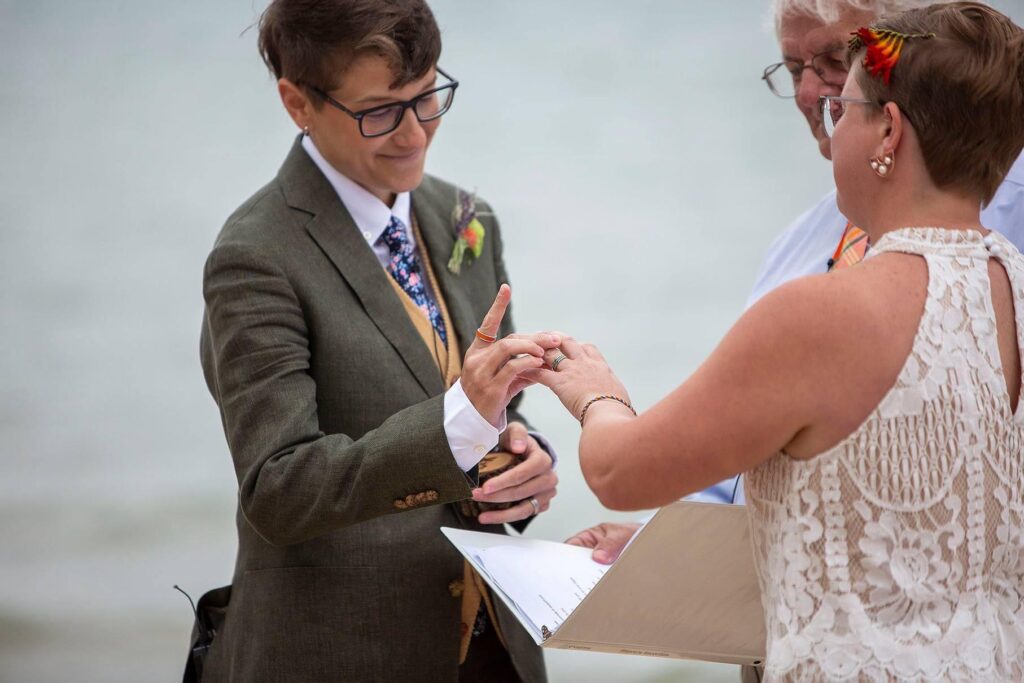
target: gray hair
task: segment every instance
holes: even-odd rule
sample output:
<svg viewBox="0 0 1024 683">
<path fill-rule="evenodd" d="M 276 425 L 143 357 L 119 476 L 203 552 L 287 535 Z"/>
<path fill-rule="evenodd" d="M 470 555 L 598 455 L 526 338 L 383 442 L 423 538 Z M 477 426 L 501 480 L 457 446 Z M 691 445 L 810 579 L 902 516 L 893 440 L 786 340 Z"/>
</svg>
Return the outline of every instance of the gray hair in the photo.
<svg viewBox="0 0 1024 683">
<path fill-rule="evenodd" d="M 830 24 L 838 21 L 844 9 L 871 11 L 880 16 L 896 13 L 936 3 L 935 0 L 773 0 L 774 27 L 778 36 L 782 20 L 786 15 L 798 14 L 817 19 L 824 24 Z"/>
</svg>

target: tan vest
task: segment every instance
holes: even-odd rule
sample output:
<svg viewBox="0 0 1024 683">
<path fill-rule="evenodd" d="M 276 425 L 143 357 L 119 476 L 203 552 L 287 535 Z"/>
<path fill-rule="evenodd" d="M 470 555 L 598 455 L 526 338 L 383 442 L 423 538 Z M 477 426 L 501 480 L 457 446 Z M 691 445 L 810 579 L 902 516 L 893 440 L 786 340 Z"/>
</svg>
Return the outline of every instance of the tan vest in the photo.
<svg viewBox="0 0 1024 683">
<path fill-rule="evenodd" d="M 389 273 L 388 279 L 415 327 L 434 359 L 444 379 L 445 387 L 450 388 L 460 377 L 462 368 L 461 355 L 453 325 L 441 290 L 432 267 L 415 215 L 411 213 L 412 230 L 420 252 L 420 263 L 430 284 L 447 331 L 447 345 L 443 342 L 428 317 Z M 486 605 L 491 624 L 504 646 L 505 641 L 497 622 L 493 605 L 485 583 L 468 562 L 464 562 L 463 584 L 450 587 L 454 596 L 461 592 L 461 625 L 460 664 L 465 661 L 472 635 L 472 630 L 481 601 Z"/>
</svg>

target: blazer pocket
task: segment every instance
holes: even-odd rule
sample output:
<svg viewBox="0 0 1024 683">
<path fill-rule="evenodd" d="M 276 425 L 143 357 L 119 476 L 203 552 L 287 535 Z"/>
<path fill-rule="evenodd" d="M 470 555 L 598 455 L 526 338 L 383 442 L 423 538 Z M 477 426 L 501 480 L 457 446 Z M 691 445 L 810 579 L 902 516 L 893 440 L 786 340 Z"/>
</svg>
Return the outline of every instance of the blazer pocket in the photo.
<svg viewBox="0 0 1024 683">
<path fill-rule="evenodd" d="M 249 571 L 244 574 L 237 609 L 232 609 L 229 620 L 235 634 L 231 669 L 236 673 L 245 672 L 244 680 L 319 680 L 329 673 L 336 680 L 367 680 L 380 671 L 384 644 L 381 639 L 378 576 L 376 568 L 360 567 L 291 567 Z"/>
</svg>

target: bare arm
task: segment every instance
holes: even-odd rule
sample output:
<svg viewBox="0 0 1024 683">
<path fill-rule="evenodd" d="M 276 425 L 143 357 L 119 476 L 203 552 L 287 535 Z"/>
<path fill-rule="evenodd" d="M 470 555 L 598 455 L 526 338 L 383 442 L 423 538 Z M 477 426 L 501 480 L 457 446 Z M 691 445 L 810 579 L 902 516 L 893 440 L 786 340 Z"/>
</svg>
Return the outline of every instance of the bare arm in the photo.
<svg viewBox="0 0 1024 683">
<path fill-rule="evenodd" d="M 838 394 L 831 388 L 838 379 L 829 360 L 842 352 L 849 311 L 842 292 L 848 285 L 837 278 L 807 278 L 781 287 L 749 310 L 726 335 L 722 342 L 693 375 L 660 402 L 637 417 L 619 403 L 608 401 L 595 402 L 588 411 L 580 444 L 581 467 L 588 484 L 608 508 L 625 510 L 658 507 L 760 464 L 792 442 L 804 430 L 828 413 Z M 570 361 L 564 361 L 557 373 L 546 370 L 537 373 L 538 379 L 553 389 L 577 418 L 582 404 L 591 397 L 606 393 L 625 392 L 593 346 L 562 342 Z"/>
</svg>

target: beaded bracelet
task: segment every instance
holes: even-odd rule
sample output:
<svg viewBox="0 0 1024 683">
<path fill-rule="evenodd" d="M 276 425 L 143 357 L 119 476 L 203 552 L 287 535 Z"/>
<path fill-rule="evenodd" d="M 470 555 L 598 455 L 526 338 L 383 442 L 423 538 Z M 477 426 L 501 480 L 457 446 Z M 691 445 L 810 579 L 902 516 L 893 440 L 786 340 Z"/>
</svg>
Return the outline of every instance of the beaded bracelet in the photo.
<svg viewBox="0 0 1024 683">
<path fill-rule="evenodd" d="M 636 411 L 629 402 L 619 397 L 612 395 L 600 395 L 587 402 L 582 410 L 579 420 L 582 427 L 587 413 L 592 404 L 599 401 L 606 400 L 611 400 L 620 403 L 629 409 L 635 416 L 637 415 Z"/>
</svg>

